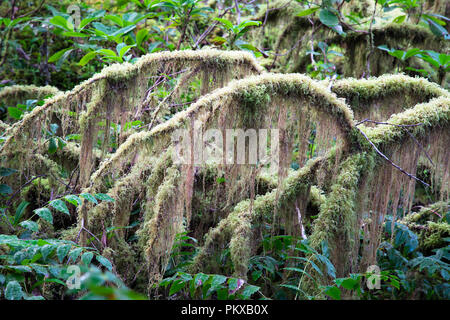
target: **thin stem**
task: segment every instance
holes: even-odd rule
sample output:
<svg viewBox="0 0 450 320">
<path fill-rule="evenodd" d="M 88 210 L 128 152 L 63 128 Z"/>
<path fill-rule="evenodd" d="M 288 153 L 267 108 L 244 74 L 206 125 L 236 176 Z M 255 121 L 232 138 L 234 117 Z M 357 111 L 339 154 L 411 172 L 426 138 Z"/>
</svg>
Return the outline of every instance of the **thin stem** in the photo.
<svg viewBox="0 0 450 320">
<path fill-rule="evenodd" d="M 414 175 L 407 172 L 399 166 L 397 165 L 379 150 L 375 145 L 359 127 L 354 127 L 357 128 L 359 131 L 370 144 L 379 155 L 387 161 L 393 166 L 397 169 L 411 178 L 412 178 L 420 182 L 425 185 L 425 186 L 430 187 L 430 185 L 422 180 L 418 178 Z"/>
</svg>

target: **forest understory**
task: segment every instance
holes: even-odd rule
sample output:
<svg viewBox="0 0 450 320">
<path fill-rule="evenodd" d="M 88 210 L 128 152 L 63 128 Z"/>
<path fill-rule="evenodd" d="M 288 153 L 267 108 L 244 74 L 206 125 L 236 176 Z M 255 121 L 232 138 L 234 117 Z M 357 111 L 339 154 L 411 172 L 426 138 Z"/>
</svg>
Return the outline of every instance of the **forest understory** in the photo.
<svg viewBox="0 0 450 320">
<path fill-rule="evenodd" d="M 191 300 L 344 300 L 450 300 L 450 155 L 450 46 L 450 2 L 443 0 L 119 0 L 98 1 L 10 0 L 0 2 L 0 300 L 148 299 Z"/>
</svg>

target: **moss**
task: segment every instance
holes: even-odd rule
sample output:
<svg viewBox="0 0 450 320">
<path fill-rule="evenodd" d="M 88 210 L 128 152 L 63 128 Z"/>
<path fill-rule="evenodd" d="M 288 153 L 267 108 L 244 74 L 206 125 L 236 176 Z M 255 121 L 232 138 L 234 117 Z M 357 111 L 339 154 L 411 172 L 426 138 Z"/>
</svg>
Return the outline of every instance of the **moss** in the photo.
<svg viewBox="0 0 450 320">
<path fill-rule="evenodd" d="M 357 119 L 361 120 L 366 118 L 377 121 L 386 121 L 392 114 L 400 112 L 413 107 L 417 104 L 429 102 L 431 99 L 439 97 L 450 97 L 450 93 L 437 85 L 423 78 L 414 78 L 404 75 L 399 74 L 397 75 L 384 75 L 380 77 L 374 77 L 367 79 L 361 79 L 347 78 L 335 81 L 332 85 L 332 91 L 336 93 L 338 97 L 345 98 L 347 103 L 349 104 L 354 112 Z"/>
<path fill-rule="evenodd" d="M 23 103 L 27 100 L 32 99 L 41 99 L 48 96 L 53 96 L 61 92 L 57 88 L 52 86 L 48 86 L 40 87 L 32 85 L 15 85 L 6 87 L 0 90 L 0 101 L 10 106 L 14 106 L 19 103 Z"/>
<path fill-rule="evenodd" d="M 442 248 L 440 247 L 446 246 L 447 242 L 448 241 L 444 240 L 450 236 L 450 225 L 445 222 L 438 223 L 429 221 L 427 224 L 427 231 L 422 237 L 423 243 L 423 247 L 427 249 Z"/>
<path fill-rule="evenodd" d="M 79 232 L 79 228 L 77 227 L 71 227 L 73 228 L 68 228 L 61 231 L 59 237 L 59 239 L 71 241 L 76 241 Z"/>
<path fill-rule="evenodd" d="M 446 219 L 446 215 L 448 215 L 448 202 L 442 201 L 433 204 L 427 207 L 423 207 L 419 212 L 407 214 L 400 222 L 404 224 L 419 236 L 419 250 L 431 254 L 432 250 L 435 249 L 441 248 L 447 245 L 445 238 L 450 237 L 450 226 Z"/>
<path fill-rule="evenodd" d="M 332 84 L 332 91 L 336 93 L 339 97 L 343 97 L 347 99 L 351 99 L 356 96 L 363 101 L 371 99 L 378 99 L 388 95 L 393 95 L 404 94 L 404 92 L 413 93 L 420 95 L 425 95 L 434 98 L 442 96 L 450 97 L 450 93 L 434 83 L 429 82 L 427 79 L 418 77 L 414 78 L 406 75 L 398 74 L 393 75 L 389 74 L 386 74 L 379 77 L 372 77 L 365 79 L 346 78 L 337 80 Z"/>
<path fill-rule="evenodd" d="M 273 70 L 288 72 L 306 72 L 307 67 L 312 62 L 306 53 L 313 45 L 315 51 L 320 51 L 317 47 L 318 42 L 325 41 L 330 46 L 337 45 L 345 50 L 343 65 L 336 64 L 339 69 L 339 73 L 347 77 L 359 78 L 367 74 L 367 57 L 371 48 L 368 44 L 373 44 L 374 49 L 370 56 L 370 74 L 375 76 L 390 72 L 397 67 L 398 60 L 375 47 L 382 45 L 399 48 L 409 48 L 413 47 L 428 50 L 441 51 L 441 47 L 446 47 L 445 41 L 435 36 L 426 28 L 420 25 L 407 22 L 401 23 L 387 23 L 382 19 L 376 19 L 381 23 L 377 23 L 372 27 L 373 42 L 367 32 L 367 24 L 352 27 L 360 30 L 345 30 L 346 36 L 339 35 L 327 28 L 315 27 L 314 36 L 310 36 L 312 22 L 316 26 L 320 25 L 320 20 L 316 17 L 318 12 L 307 17 L 296 17 L 296 13 L 302 10 L 300 5 L 294 1 L 290 1 L 288 7 L 278 10 L 273 10 L 269 12 L 267 25 L 263 28 L 250 32 L 249 39 L 274 39 L 256 44 L 260 47 L 268 48 L 279 54 L 284 52 L 284 56 L 277 56 L 265 63 Z M 366 15 L 368 10 L 372 15 L 373 1 L 353 1 L 345 4 L 342 8 L 344 16 L 347 7 L 361 7 L 357 10 Z M 264 4 L 261 9 L 264 10 L 255 17 L 261 21 L 266 20 Z M 409 59 L 410 66 L 422 69 L 414 59 Z M 304 39 L 312 39 L 313 43 L 306 41 Z M 298 10 L 289 10 L 297 6 Z"/>
<path fill-rule="evenodd" d="M 316 186 L 312 186 L 310 192 L 310 197 L 312 205 L 313 205 L 318 208 L 326 201 L 326 196 L 322 190 Z"/>
<path fill-rule="evenodd" d="M 386 126 L 378 126 L 374 128 L 364 128 L 370 140 L 378 145 L 388 144 L 397 141 L 397 143 L 401 142 L 408 134 L 404 129 L 395 125 L 403 125 L 420 124 L 422 125 L 414 127 L 409 130 L 415 136 L 425 135 L 428 131 L 427 130 L 433 127 L 439 127 L 443 128 L 448 125 L 450 118 L 450 97 L 438 97 L 426 103 L 422 103 L 417 105 L 413 108 L 407 110 L 401 113 L 393 115 L 386 121 L 394 125 Z"/>
<path fill-rule="evenodd" d="M 213 248 L 223 248 L 225 243 L 229 242 L 230 254 L 233 266 L 234 276 L 239 277 L 246 278 L 247 274 L 249 259 L 255 253 L 258 246 L 258 241 L 262 226 L 262 222 L 272 222 L 273 214 L 276 209 L 281 210 L 290 201 L 299 197 L 304 196 L 305 192 L 309 192 L 308 186 L 314 182 L 314 174 L 323 160 L 323 158 L 318 158 L 308 162 L 306 166 L 288 176 L 282 186 L 279 186 L 279 190 L 275 189 L 263 195 L 259 195 L 255 197 L 254 201 L 248 200 L 241 201 L 234 207 L 233 211 L 214 228 L 207 233 L 205 240 L 204 245 L 199 253 L 196 257 L 191 270 L 195 272 L 211 267 L 212 257 L 217 253 Z M 218 272 L 223 272 L 221 269 L 213 271 Z"/>
<path fill-rule="evenodd" d="M 179 112 L 171 119 L 155 127 L 149 132 L 141 132 L 131 135 L 126 142 L 122 144 L 111 158 L 101 164 L 97 171 L 92 176 L 91 181 L 95 181 L 99 177 L 101 177 L 103 172 L 113 167 L 118 162 L 129 154 L 133 153 L 138 148 L 147 144 L 155 144 L 158 139 L 162 137 L 167 137 L 174 129 L 181 128 L 189 123 L 190 119 L 210 110 L 219 113 L 221 109 L 225 109 L 224 103 L 228 105 L 233 103 L 230 99 L 237 98 L 239 102 L 245 92 L 257 92 L 256 96 L 248 95 L 248 97 L 257 97 L 260 101 L 267 102 L 267 94 L 273 97 L 277 95 L 281 97 L 286 96 L 292 97 L 297 96 L 300 98 L 305 99 L 310 103 L 310 107 L 324 113 L 333 115 L 336 120 L 335 125 L 341 128 L 344 133 L 350 132 L 353 125 L 353 112 L 346 106 L 344 102 L 331 93 L 325 88 L 306 76 L 298 74 L 280 75 L 282 74 L 265 74 L 260 76 L 251 76 L 241 80 L 235 80 L 230 82 L 228 86 L 218 89 L 211 93 L 204 96 L 186 110 Z"/>
<path fill-rule="evenodd" d="M 257 64 L 253 56 L 249 53 L 241 51 L 199 50 L 195 51 L 191 50 L 168 52 L 160 52 L 146 55 L 142 57 L 134 64 L 127 63 L 119 64 L 115 64 L 105 68 L 99 73 L 75 87 L 70 91 L 57 93 L 53 98 L 47 99 L 44 105 L 34 108 L 32 112 L 24 116 L 23 120 L 10 128 L 7 133 L 8 137 L 6 141 L 0 148 L 1 153 L 8 152 L 9 148 L 14 149 L 13 140 L 19 141 L 23 134 L 32 128 L 33 123 L 40 117 L 59 110 L 69 105 L 74 101 L 80 104 L 83 102 L 89 102 L 91 93 L 100 85 L 107 83 L 112 86 L 115 84 L 126 83 L 133 81 L 138 82 L 140 87 L 143 84 L 145 77 L 150 70 L 156 71 L 158 65 L 170 62 L 173 64 L 179 64 L 181 69 L 182 65 L 198 63 L 205 68 L 213 66 L 219 67 L 233 65 L 236 67 L 234 71 L 238 71 L 238 77 L 248 73 L 262 73 L 263 69 Z M 96 109 L 96 108 L 83 117 L 89 119 Z M 115 96 L 115 90 L 108 90 L 108 96 Z M 136 91 L 136 86 L 129 86 L 132 92 Z M 117 104 L 117 99 L 109 99 Z M 86 120 L 80 119 L 82 125 Z"/>
<path fill-rule="evenodd" d="M 402 222 L 407 224 L 411 223 L 420 224 L 425 224 L 429 221 L 436 222 L 440 220 L 440 216 L 445 215 L 448 205 L 446 201 L 442 201 L 433 204 L 429 206 L 421 208 L 419 212 L 407 214 L 402 220 Z"/>
<path fill-rule="evenodd" d="M 326 201 L 321 206 L 318 218 L 314 221 L 313 232 L 310 238 L 310 245 L 319 250 L 323 241 L 327 242 L 333 255 L 331 259 L 335 266 L 337 271 L 337 275 L 345 276 L 345 271 L 348 270 L 349 256 L 352 252 L 355 245 L 355 237 L 357 218 L 357 198 L 360 174 L 364 161 L 364 157 L 360 154 L 354 154 L 341 163 L 340 170 L 335 182 L 331 188 L 330 194 L 326 197 Z"/>
</svg>

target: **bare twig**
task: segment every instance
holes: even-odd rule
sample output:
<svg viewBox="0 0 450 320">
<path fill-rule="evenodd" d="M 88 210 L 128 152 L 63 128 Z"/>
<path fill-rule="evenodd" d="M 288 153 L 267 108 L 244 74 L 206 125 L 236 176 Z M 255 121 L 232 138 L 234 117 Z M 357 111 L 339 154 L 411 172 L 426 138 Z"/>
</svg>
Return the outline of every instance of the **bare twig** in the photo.
<svg viewBox="0 0 450 320">
<path fill-rule="evenodd" d="M 317 69 L 316 62 L 315 62 L 313 54 L 314 50 L 314 21 L 310 18 L 308 18 L 309 22 L 311 23 L 313 32 L 311 34 L 311 49 L 310 56 L 311 62 L 313 66 L 315 71 L 317 71 Z"/>
<path fill-rule="evenodd" d="M 381 122 L 368 119 L 365 119 L 355 124 L 355 126 L 357 126 L 366 122 L 370 122 L 372 123 L 386 125 L 390 125 L 400 127 L 414 127 L 424 125 L 421 123 L 405 125 L 394 124 L 385 122 Z"/>
<path fill-rule="evenodd" d="M 237 16 L 237 24 L 240 24 L 241 16 L 241 12 L 239 8 L 239 5 L 238 0 L 234 0 Z"/>
<path fill-rule="evenodd" d="M 195 50 L 199 45 L 212 31 L 217 25 L 218 23 L 218 21 L 214 21 L 205 31 L 202 35 L 199 36 L 193 47 Z M 223 13 L 219 14 L 218 18 L 222 18 L 226 13 L 234 8 L 234 6 L 230 6 L 232 7 L 225 8 Z"/>
<path fill-rule="evenodd" d="M 412 178 L 420 182 L 425 185 L 425 186 L 430 187 L 430 185 L 413 175 L 407 172 L 399 166 L 397 165 L 379 150 L 375 145 L 359 127 L 355 126 L 364 137 L 370 144 L 379 155 L 387 161 L 393 166 L 397 169 L 411 178 Z"/>
<path fill-rule="evenodd" d="M 192 10 L 194 6 L 191 6 L 188 11 L 187 13 L 187 17 L 183 24 L 183 27 L 181 33 L 180 38 L 177 45 L 176 50 L 179 50 L 182 43 L 184 39 L 186 32 L 187 27 L 190 19 L 190 15 Z"/>
<path fill-rule="evenodd" d="M 370 58 L 373 53 L 374 49 L 373 38 L 373 31 L 372 33 L 373 22 L 375 18 L 376 13 L 376 9 L 378 1 L 379 0 L 376 0 L 374 5 L 374 9 L 370 23 L 369 28 L 369 42 L 370 49 L 366 62 L 367 76 L 370 76 L 371 74 L 370 63 Z M 364 73 L 363 76 L 364 78 Z"/>
<path fill-rule="evenodd" d="M 82 231 L 84 230 L 85 231 L 93 237 L 102 245 L 103 245 L 101 241 L 93 234 L 87 229 L 85 228 L 84 223 L 84 219 L 82 219 L 81 222 L 81 226 L 79 231 L 75 240 L 75 241 L 77 244 Z M 91 241 L 91 243 L 97 251 L 98 249 Z"/>
<path fill-rule="evenodd" d="M 20 18 L 25 17 L 31 15 L 35 13 L 41 9 L 46 0 L 42 0 L 38 7 L 32 10 L 31 11 L 20 16 L 18 17 Z"/>
<path fill-rule="evenodd" d="M 265 14 L 265 16 L 262 26 L 263 30 L 265 26 L 268 18 L 269 8 L 269 0 L 266 0 L 266 4 L 267 8 Z"/>
<path fill-rule="evenodd" d="M 422 206 L 415 206 L 410 209 L 413 209 L 418 208 L 423 209 L 427 209 L 434 213 L 435 214 L 440 218 L 442 219 L 442 215 L 437 212 L 434 210 L 433 209 Z"/>
<path fill-rule="evenodd" d="M 419 141 L 415 138 L 413 134 L 405 128 L 412 127 L 423 125 L 422 123 L 406 125 L 402 125 L 376 121 L 368 119 L 364 119 L 356 124 L 356 126 L 357 126 L 365 122 L 369 122 L 377 124 L 386 125 L 390 125 L 399 127 L 404 128 L 407 133 L 414 141 L 420 148 L 422 152 L 426 155 L 427 158 L 431 163 L 434 167 L 434 163 L 432 160 L 430 156 Z"/>
<path fill-rule="evenodd" d="M 31 183 L 35 180 L 41 177 L 47 176 L 45 175 L 39 175 L 37 176 L 36 176 L 26 182 L 18 189 L 13 193 L 7 201 L 6 203 L 6 207 L 9 207 L 11 204 L 14 198 L 17 194 L 21 192 L 22 189 Z"/>
<path fill-rule="evenodd" d="M 408 134 L 414 141 L 419 147 L 424 154 L 425 154 L 427 158 L 431 163 L 434 167 L 434 163 L 431 158 L 427 151 L 424 148 L 420 142 L 415 138 L 413 134 L 406 129 L 405 130 Z"/>
</svg>

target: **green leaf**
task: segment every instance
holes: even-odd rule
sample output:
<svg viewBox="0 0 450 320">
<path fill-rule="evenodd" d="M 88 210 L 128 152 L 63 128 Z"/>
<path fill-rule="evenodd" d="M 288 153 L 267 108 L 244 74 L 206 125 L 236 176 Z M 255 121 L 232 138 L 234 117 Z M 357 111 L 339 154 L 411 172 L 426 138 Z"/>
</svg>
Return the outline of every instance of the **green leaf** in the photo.
<svg viewBox="0 0 450 320">
<path fill-rule="evenodd" d="M 357 289 L 358 286 L 359 288 L 359 280 L 354 279 L 350 278 L 347 278 L 343 280 L 341 284 L 342 286 L 343 287 L 348 290 L 353 290 Z"/>
<path fill-rule="evenodd" d="M 98 53 L 94 51 L 92 51 L 83 56 L 83 58 L 79 61 L 78 65 L 80 66 L 84 66 L 85 65 L 97 55 Z"/>
<path fill-rule="evenodd" d="M 398 23 L 398 24 L 403 22 L 406 18 L 406 15 L 402 15 L 397 17 L 393 20 L 394 23 Z"/>
<path fill-rule="evenodd" d="M 4 177 L 9 176 L 14 173 L 18 172 L 18 170 L 14 169 L 7 168 L 3 167 L 0 167 L 0 176 Z"/>
<path fill-rule="evenodd" d="M 391 49 L 390 49 L 386 46 L 388 45 L 382 45 L 378 46 L 378 48 L 384 51 L 390 52 L 393 50 Z"/>
<path fill-rule="evenodd" d="M 301 17 L 309 15 L 315 12 L 319 9 L 321 8 L 319 7 L 311 7 L 313 8 L 309 8 L 298 13 L 296 16 Z"/>
<path fill-rule="evenodd" d="M 108 49 L 100 49 L 98 52 L 106 56 L 111 57 L 117 57 L 116 53 L 112 50 Z"/>
<path fill-rule="evenodd" d="M 118 16 L 114 15 L 106 15 L 104 18 L 109 20 L 113 22 L 119 26 L 122 27 L 124 27 L 123 21 L 121 20 L 123 19 Z"/>
<path fill-rule="evenodd" d="M 65 200 L 70 203 L 76 206 L 81 205 L 82 203 L 81 199 L 78 196 L 74 195 L 68 195 L 64 197 Z"/>
<path fill-rule="evenodd" d="M 278 286 L 283 287 L 285 287 L 293 290 L 297 292 L 302 292 L 299 288 L 293 285 L 285 284 L 281 284 Z"/>
<path fill-rule="evenodd" d="M 54 251 L 55 247 L 54 245 L 45 245 L 40 248 L 40 251 L 42 255 L 43 260 L 46 260 L 48 256 L 50 256 L 53 251 Z"/>
<path fill-rule="evenodd" d="M 5 298 L 8 300 L 20 300 L 22 299 L 24 294 L 23 293 L 22 288 L 19 283 L 20 282 L 15 281 L 11 281 L 7 284 L 5 292 Z"/>
<path fill-rule="evenodd" d="M 400 283 L 399 281 L 395 279 L 391 279 L 390 284 L 394 287 L 399 290 L 400 288 Z"/>
<path fill-rule="evenodd" d="M 229 30 L 233 30 L 233 26 L 232 22 L 226 19 L 220 18 L 215 18 L 213 19 L 220 22 Z"/>
<path fill-rule="evenodd" d="M 413 49 L 408 50 L 405 55 L 404 58 L 405 60 L 413 56 L 420 54 L 422 51 L 422 50 L 417 48 L 413 48 Z"/>
<path fill-rule="evenodd" d="M 125 43 L 121 43 L 117 45 L 116 50 L 118 54 L 118 55 L 121 59 L 131 48 L 135 46 L 136 45 L 126 45 Z"/>
<path fill-rule="evenodd" d="M 155 52 L 159 50 L 163 50 L 162 49 L 158 49 L 158 46 L 161 45 L 161 42 L 154 42 L 150 44 L 148 48 L 148 52 L 151 53 Z"/>
<path fill-rule="evenodd" d="M 33 232 L 37 232 L 39 228 L 38 229 L 38 224 L 36 222 L 29 220 L 28 220 L 21 222 L 19 225 L 26 229 L 31 231 Z"/>
<path fill-rule="evenodd" d="M 95 193 L 95 198 L 99 199 L 98 200 L 110 202 L 114 202 L 115 200 L 113 198 L 106 194 L 102 193 L 97 193 L 96 195 Z"/>
<path fill-rule="evenodd" d="M 68 51 L 72 51 L 74 49 L 68 48 L 61 50 L 52 55 L 48 60 L 48 62 L 54 62 L 60 59 L 63 55 L 65 53 Z"/>
<path fill-rule="evenodd" d="M 26 201 L 22 201 L 17 208 L 16 211 L 14 220 L 13 225 L 17 225 L 19 221 L 22 216 L 24 211 L 26 208 L 30 203 Z"/>
<path fill-rule="evenodd" d="M 420 58 L 425 61 L 432 65 L 434 67 L 438 69 L 440 66 L 440 65 L 439 61 L 435 59 L 434 55 L 432 54 L 428 51 L 424 52 L 423 51 L 420 55 Z"/>
<path fill-rule="evenodd" d="M 112 271 L 112 265 L 110 261 L 104 257 L 100 255 L 97 255 L 96 258 L 96 260 L 104 266 L 110 271 Z"/>
<path fill-rule="evenodd" d="M 49 204 L 55 209 L 60 212 L 62 212 L 70 216 L 70 213 L 66 205 L 63 200 L 57 199 L 52 201 Z"/>
<path fill-rule="evenodd" d="M 48 277 L 49 274 L 46 268 L 46 267 L 43 266 L 38 264 L 32 263 L 34 264 L 30 264 L 31 268 L 38 274 L 45 276 L 43 277 Z"/>
<path fill-rule="evenodd" d="M 91 252 L 85 252 L 81 257 L 81 261 L 87 266 L 89 266 L 93 258 L 94 254 Z"/>
<path fill-rule="evenodd" d="M 389 53 L 389 54 L 401 60 L 404 60 L 405 58 L 406 52 L 401 50 L 394 50 L 390 52 Z"/>
<path fill-rule="evenodd" d="M 257 281 L 262 275 L 262 271 L 260 270 L 256 270 L 252 272 L 252 277 L 253 281 Z"/>
<path fill-rule="evenodd" d="M 444 53 L 440 54 L 439 55 L 439 61 L 442 66 L 445 66 L 449 64 L 450 62 L 450 55 L 448 55 Z"/>
<path fill-rule="evenodd" d="M 433 33 L 434 34 L 439 37 L 444 37 L 448 36 L 448 33 L 446 29 L 431 19 L 427 19 L 427 21 L 429 24 L 430 29 Z"/>
<path fill-rule="evenodd" d="M 35 209 L 34 211 L 39 217 L 48 222 L 51 224 L 53 224 L 53 217 L 51 211 L 47 208 L 38 208 L 40 209 Z"/>
<path fill-rule="evenodd" d="M 227 280 L 227 277 L 222 275 L 214 275 L 211 282 L 211 287 L 216 287 L 223 283 Z"/>
<path fill-rule="evenodd" d="M 49 21 L 50 23 L 67 31 L 73 31 L 73 25 L 71 30 L 69 27 L 68 22 L 64 17 L 60 16 L 53 16 Z"/>
<path fill-rule="evenodd" d="M 244 299 L 249 299 L 252 295 L 260 290 L 260 287 L 252 285 L 249 285 L 245 287 L 241 294 Z"/>
<path fill-rule="evenodd" d="M 50 137 L 48 149 L 49 154 L 53 154 L 57 151 L 58 147 L 57 145 L 57 141 L 56 139 L 52 137 L 51 139 Z"/>
<path fill-rule="evenodd" d="M 23 114 L 23 111 L 16 107 L 8 107 L 8 112 L 9 116 L 17 120 L 20 120 Z"/>
<path fill-rule="evenodd" d="M 217 291 L 217 299 L 220 300 L 227 300 L 229 298 L 228 295 L 228 290 L 227 288 L 223 288 L 218 290 Z"/>
<path fill-rule="evenodd" d="M 142 43 L 148 34 L 149 31 L 146 29 L 142 29 L 138 31 L 136 35 L 136 43 L 138 47 L 140 47 Z"/>
<path fill-rule="evenodd" d="M 441 276 L 445 279 L 444 280 L 448 282 L 450 279 L 450 274 L 447 270 L 443 269 L 441 269 L 440 274 L 441 272 Z"/>
<path fill-rule="evenodd" d="M 262 24 L 262 22 L 260 21 L 255 21 L 251 20 L 249 21 L 245 21 L 241 22 L 238 26 L 238 29 L 241 30 L 245 28 L 247 28 L 251 26 L 258 26 Z"/>
<path fill-rule="evenodd" d="M 319 14 L 319 18 L 321 22 L 325 25 L 329 27 L 333 27 L 338 25 L 339 24 L 339 20 L 335 13 L 334 13 L 327 9 L 321 9 Z"/>
<path fill-rule="evenodd" d="M 90 36 L 88 35 L 80 32 L 70 31 L 68 32 L 64 32 L 62 35 L 70 37 L 82 38 Z"/>
<path fill-rule="evenodd" d="M 326 294 L 335 300 L 341 300 L 341 290 L 339 288 L 332 286 L 328 286 L 325 291 L 325 295 Z"/>
<path fill-rule="evenodd" d="M 118 30 L 114 32 L 111 36 L 115 37 L 117 36 L 126 34 L 131 31 L 135 29 L 136 27 L 136 25 L 132 25 L 125 27 Z"/>
<path fill-rule="evenodd" d="M 82 248 L 76 248 L 72 250 L 71 250 L 69 254 L 69 258 L 74 262 L 75 262 L 82 251 Z"/>
<path fill-rule="evenodd" d="M 262 51 L 252 45 L 247 43 L 246 43 L 244 44 L 239 45 L 240 48 L 252 51 L 257 57 L 262 55 Z"/>
<path fill-rule="evenodd" d="M 92 203 L 97 204 L 98 204 L 98 202 L 96 198 L 90 194 L 88 193 L 84 193 L 80 194 L 81 197 Z"/>
<path fill-rule="evenodd" d="M 178 292 L 185 287 L 186 281 L 182 279 L 178 279 L 173 282 L 169 292 L 169 296 L 170 296 Z"/>
<path fill-rule="evenodd" d="M 92 17 L 90 18 L 86 18 L 82 20 L 81 21 L 79 26 L 79 30 L 81 30 L 87 25 L 91 22 L 95 20 L 96 19 L 98 18 L 96 17 Z"/>
<path fill-rule="evenodd" d="M 194 279 L 194 283 L 196 288 L 202 285 L 208 280 L 209 276 L 203 273 L 199 273 L 195 275 Z"/>
<path fill-rule="evenodd" d="M 212 43 L 216 44 L 217 45 L 221 45 L 227 41 L 225 38 L 218 36 L 217 36 L 212 39 Z"/>
<path fill-rule="evenodd" d="M 5 184 L 0 184 L 0 194 L 11 194 L 12 192 L 12 188 Z"/>
<path fill-rule="evenodd" d="M 24 296 L 24 299 L 27 300 L 45 300 L 45 298 L 44 297 L 40 295 L 36 296 L 30 295 L 32 296 Z"/>
<path fill-rule="evenodd" d="M 73 245 L 68 244 L 64 245 L 58 246 L 57 251 L 57 256 L 59 260 L 60 263 L 62 263 L 65 257 L 66 257 L 70 250 L 72 246 Z"/>
</svg>

